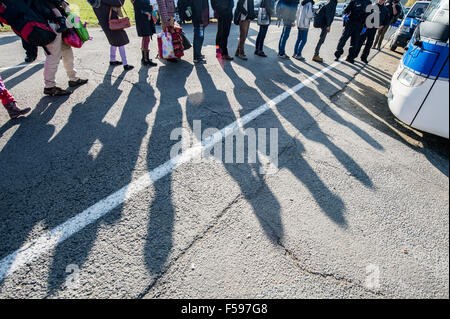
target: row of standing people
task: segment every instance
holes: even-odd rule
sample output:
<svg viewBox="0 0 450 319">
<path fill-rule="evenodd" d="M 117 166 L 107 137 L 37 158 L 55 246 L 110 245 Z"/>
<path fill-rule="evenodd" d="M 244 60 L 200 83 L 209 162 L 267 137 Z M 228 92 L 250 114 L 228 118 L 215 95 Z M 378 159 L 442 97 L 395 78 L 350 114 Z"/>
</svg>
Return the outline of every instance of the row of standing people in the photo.
<svg viewBox="0 0 450 319">
<path fill-rule="evenodd" d="M 384 5 L 385 0 L 378 0 L 379 13 L 382 25 L 378 27 L 367 27 L 365 22 L 368 14 L 365 9 L 370 4 L 369 0 L 352 0 L 344 13 L 349 17 L 335 53 L 336 61 L 343 53 L 343 49 L 348 39 L 351 39 L 350 50 L 346 60 L 353 63 L 365 40 L 366 44 L 361 59 L 366 63 L 377 29 L 381 35 L 389 24 L 389 19 L 393 17 Z M 283 24 L 283 28 L 278 47 L 278 57 L 283 58 L 289 58 L 286 53 L 286 44 L 293 26 L 297 25 L 298 31 L 297 40 L 295 44 L 293 57 L 299 60 L 303 60 L 302 51 L 307 41 L 309 28 L 314 18 L 313 8 L 314 0 L 280 0 L 275 10 L 272 0 L 262 0 L 260 7 L 265 9 L 270 19 L 277 12 L 278 17 Z M 217 57 L 226 60 L 233 60 L 228 51 L 228 40 L 232 23 L 238 25 L 240 30 L 239 39 L 235 56 L 243 60 L 248 60 L 244 49 L 248 34 L 250 22 L 256 18 L 253 0 L 238 0 L 233 14 L 234 0 L 210 0 L 218 20 L 218 28 L 216 37 Z M 111 30 L 109 26 L 109 19 L 121 17 L 124 0 L 88 0 L 92 7 L 107 38 L 110 45 L 110 66 L 123 65 L 125 70 L 130 70 L 134 67 L 128 64 L 125 47 L 130 41 L 125 30 Z M 51 96 L 70 95 L 71 91 L 62 89 L 56 86 L 56 72 L 61 59 L 69 79 L 69 87 L 75 87 L 85 84 L 89 80 L 79 78 L 74 67 L 74 60 L 72 48 L 63 41 L 60 31 L 55 41 L 46 48 L 51 54 L 47 55 L 44 67 L 45 94 Z M 156 32 L 154 22 L 151 15 L 153 8 L 148 0 L 131 0 L 134 6 L 136 25 L 138 36 L 142 38 L 142 64 L 149 66 L 157 65 L 149 57 L 149 47 L 150 39 Z M 205 63 L 205 57 L 202 53 L 205 29 L 209 22 L 209 0 L 195 0 L 192 7 L 192 21 L 194 29 L 194 39 L 193 43 L 194 55 L 194 63 Z M 337 0 L 329 0 L 323 8 L 323 18 L 319 26 L 321 31 L 314 53 L 313 60 L 319 62 L 324 62 L 319 53 L 333 22 L 337 4 Z M 157 0 L 163 29 L 174 26 L 175 4 L 173 0 Z M 20 109 L 7 91 L 0 79 L 0 96 L 10 116 L 14 118 L 29 112 L 29 108 Z M 267 56 L 264 52 L 264 41 L 269 29 L 269 24 L 260 25 L 255 47 L 255 55 L 263 57 Z M 117 50 L 121 57 L 121 61 L 116 60 Z M 58 31 L 61 26 L 54 25 L 54 30 Z M 365 33 L 361 31 L 367 29 Z"/>
</svg>

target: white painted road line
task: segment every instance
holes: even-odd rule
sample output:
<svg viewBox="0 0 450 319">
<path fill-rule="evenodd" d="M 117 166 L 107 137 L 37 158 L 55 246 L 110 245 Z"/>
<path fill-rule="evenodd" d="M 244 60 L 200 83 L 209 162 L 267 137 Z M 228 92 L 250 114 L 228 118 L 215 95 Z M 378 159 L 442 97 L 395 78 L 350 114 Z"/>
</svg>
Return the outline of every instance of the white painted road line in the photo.
<svg viewBox="0 0 450 319">
<path fill-rule="evenodd" d="M 336 67 L 341 62 L 335 62 L 312 76 L 281 94 L 272 100 L 262 105 L 250 113 L 242 117 L 240 121 L 236 121 L 202 141 L 197 143 L 190 149 L 149 172 L 75 216 L 35 240 L 27 243 L 17 250 L 4 258 L 0 262 L 0 283 L 8 276 L 56 247 L 61 243 L 83 229 L 90 224 L 98 220 L 135 195 L 147 188 L 160 179 L 164 177 L 181 165 L 190 161 L 200 154 L 203 150 L 211 147 L 232 134 L 242 126 L 246 125 L 267 111 L 294 94 L 310 83 Z"/>
<path fill-rule="evenodd" d="M 28 64 L 21 64 L 16 66 L 10 67 L 8 67 L 0 68 L 0 72 L 10 70 L 24 68 L 32 66 L 42 65 L 45 64 L 45 61 L 41 61 L 43 62 Z"/>
</svg>

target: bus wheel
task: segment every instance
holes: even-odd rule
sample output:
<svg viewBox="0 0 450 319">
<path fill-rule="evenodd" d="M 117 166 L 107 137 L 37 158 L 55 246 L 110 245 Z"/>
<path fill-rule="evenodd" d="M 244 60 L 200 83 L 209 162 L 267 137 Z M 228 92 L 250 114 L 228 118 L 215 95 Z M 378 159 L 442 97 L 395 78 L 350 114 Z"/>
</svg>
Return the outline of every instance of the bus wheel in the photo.
<svg viewBox="0 0 450 319">
<path fill-rule="evenodd" d="M 390 46 L 390 50 L 392 51 L 396 51 L 397 47 L 397 43 L 396 45 L 397 41 L 396 40 L 398 39 L 394 38 L 391 42 Z"/>
</svg>

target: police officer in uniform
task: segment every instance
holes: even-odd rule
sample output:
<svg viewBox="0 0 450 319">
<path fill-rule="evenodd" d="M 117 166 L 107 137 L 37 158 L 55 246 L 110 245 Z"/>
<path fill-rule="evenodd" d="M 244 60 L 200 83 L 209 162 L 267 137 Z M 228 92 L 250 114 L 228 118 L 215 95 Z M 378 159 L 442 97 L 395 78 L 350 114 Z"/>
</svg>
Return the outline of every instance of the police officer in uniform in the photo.
<svg viewBox="0 0 450 319">
<path fill-rule="evenodd" d="M 347 62 L 354 63 L 354 59 L 351 58 L 357 55 L 357 48 L 361 34 L 361 32 L 365 24 L 366 17 L 370 14 L 366 12 L 366 7 L 372 4 L 369 0 L 352 0 L 343 13 L 349 18 L 345 23 L 345 27 L 342 35 L 340 39 L 335 54 L 334 52 L 336 62 L 344 52 L 343 48 L 350 37 L 350 45 L 349 54 L 346 60 Z"/>
<path fill-rule="evenodd" d="M 365 28 L 363 33 L 360 37 L 360 39 L 354 54 L 357 54 L 354 56 L 350 56 L 350 59 L 353 60 L 357 57 L 365 41 L 366 43 L 362 54 L 361 55 L 361 61 L 365 63 L 369 63 L 367 59 L 374 41 L 377 30 L 381 30 L 385 26 L 390 24 L 390 15 L 388 10 L 385 5 L 385 0 L 378 0 L 376 4 L 372 6 L 371 13 L 366 21 Z"/>
</svg>

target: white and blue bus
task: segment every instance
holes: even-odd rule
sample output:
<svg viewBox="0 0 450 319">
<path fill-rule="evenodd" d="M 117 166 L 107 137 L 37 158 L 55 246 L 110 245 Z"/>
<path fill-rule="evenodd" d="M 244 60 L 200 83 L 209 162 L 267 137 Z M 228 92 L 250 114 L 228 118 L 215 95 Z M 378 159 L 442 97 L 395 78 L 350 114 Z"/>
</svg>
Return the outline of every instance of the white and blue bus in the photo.
<svg viewBox="0 0 450 319">
<path fill-rule="evenodd" d="M 393 76 L 388 98 L 389 109 L 401 121 L 418 130 L 449 138 L 449 0 L 432 0 L 416 30 L 397 70 Z"/>
</svg>

